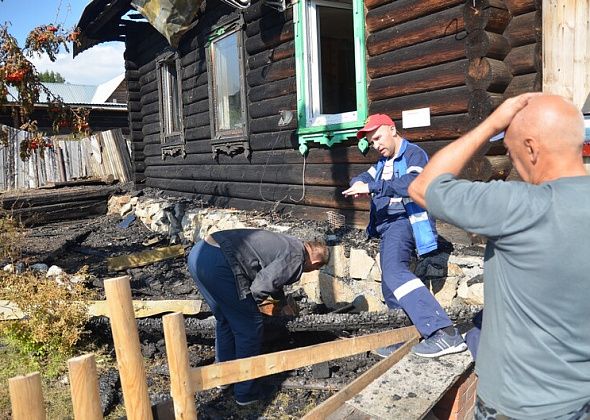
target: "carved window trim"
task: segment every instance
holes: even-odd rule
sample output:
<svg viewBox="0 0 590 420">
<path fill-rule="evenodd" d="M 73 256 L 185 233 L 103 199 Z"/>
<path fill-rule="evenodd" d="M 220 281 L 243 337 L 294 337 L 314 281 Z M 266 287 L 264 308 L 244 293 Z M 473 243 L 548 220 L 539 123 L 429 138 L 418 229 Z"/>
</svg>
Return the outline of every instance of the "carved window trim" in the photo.
<svg viewBox="0 0 590 420">
<path fill-rule="evenodd" d="M 158 87 L 160 122 L 160 141 L 162 145 L 162 160 L 167 156 L 185 155 L 185 141 L 183 115 L 182 82 L 182 66 L 180 58 L 177 52 L 167 51 L 158 57 L 156 61 L 156 68 Z M 173 74 L 168 70 L 171 65 L 175 66 Z M 171 118 L 177 117 L 176 128 Z"/>
<path fill-rule="evenodd" d="M 247 94 L 246 77 L 246 60 L 244 44 L 244 21 L 241 14 L 237 19 L 233 20 L 213 29 L 209 36 L 208 42 L 206 48 L 208 84 L 212 152 L 215 158 L 221 153 L 232 156 L 238 154 L 245 153 L 248 157 L 250 154 L 250 148 L 248 138 L 249 129 L 248 122 Z M 216 112 L 217 108 L 217 100 L 215 86 L 215 72 L 213 56 L 216 42 L 230 36 L 237 36 L 239 71 L 240 101 L 242 121 L 244 122 L 241 129 L 236 129 L 220 130 L 218 127 L 218 120 Z"/>
</svg>

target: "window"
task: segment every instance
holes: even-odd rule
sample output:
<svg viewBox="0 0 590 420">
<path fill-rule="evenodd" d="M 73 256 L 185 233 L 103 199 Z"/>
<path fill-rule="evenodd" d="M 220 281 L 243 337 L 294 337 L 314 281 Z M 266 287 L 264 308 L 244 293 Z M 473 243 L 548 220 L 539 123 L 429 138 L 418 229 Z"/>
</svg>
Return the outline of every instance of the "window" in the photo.
<svg viewBox="0 0 590 420">
<path fill-rule="evenodd" d="M 166 147 L 171 146 L 184 145 L 184 139 L 182 115 L 183 111 L 182 103 L 181 72 L 181 67 L 179 58 L 173 53 L 168 53 L 159 59 L 157 62 L 160 114 L 160 132 L 161 142 L 163 146 L 163 155 L 171 153 L 165 153 Z M 174 150 L 184 152 L 181 148 L 176 147 Z"/>
<path fill-rule="evenodd" d="M 242 29 L 242 21 L 235 21 L 230 24 L 216 30 L 210 37 L 207 58 L 209 81 L 209 88 L 211 131 L 214 153 L 222 152 L 232 154 L 248 151 L 246 139 L 247 132 L 246 91 L 245 86 Z"/>
<path fill-rule="evenodd" d="M 362 0 L 302 0 L 296 4 L 295 25 L 299 134 L 301 145 L 308 141 L 317 141 L 330 146 L 354 135 L 355 130 L 363 124 L 367 114 L 366 74 L 364 39 L 364 8 Z"/>
</svg>

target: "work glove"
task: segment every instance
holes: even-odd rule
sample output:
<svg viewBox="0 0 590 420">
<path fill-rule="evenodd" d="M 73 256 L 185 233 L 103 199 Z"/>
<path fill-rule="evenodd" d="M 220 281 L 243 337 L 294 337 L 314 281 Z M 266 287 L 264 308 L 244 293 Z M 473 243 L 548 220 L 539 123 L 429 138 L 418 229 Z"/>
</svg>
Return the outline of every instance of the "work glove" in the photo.
<svg viewBox="0 0 590 420">
<path fill-rule="evenodd" d="M 293 298 L 289 294 L 285 299 L 281 300 L 276 299 L 270 296 L 265 300 L 258 305 L 260 312 L 265 315 L 270 316 L 295 316 L 299 313 L 299 308 Z"/>
</svg>

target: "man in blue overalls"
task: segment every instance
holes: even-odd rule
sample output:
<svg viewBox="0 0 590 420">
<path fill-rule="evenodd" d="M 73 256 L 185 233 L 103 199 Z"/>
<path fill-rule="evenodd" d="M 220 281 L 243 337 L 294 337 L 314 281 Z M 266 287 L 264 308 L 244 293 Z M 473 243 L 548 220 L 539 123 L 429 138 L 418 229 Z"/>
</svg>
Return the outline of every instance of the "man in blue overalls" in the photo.
<svg viewBox="0 0 590 420">
<path fill-rule="evenodd" d="M 368 141 L 382 156 L 377 163 L 367 171 L 353 178 L 350 183 L 350 188 L 342 192 L 346 196 L 356 197 L 366 194 L 371 194 L 371 207 L 369 224 L 367 228 L 368 237 L 381 237 L 380 252 L 382 275 L 382 291 L 387 306 L 391 309 L 402 308 L 408 315 L 424 339 L 412 349 L 413 353 L 426 357 L 437 357 L 442 355 L 464 351 L 468 347 L 444 310 L 418 277 L 410 271 L 409 265 L 411 257 L 415 251 L 421 256 L 437 249 L 437 234 L 433 222 L 424 209 L 415 204 L 409 197 L 407 190 L 409 185 L 422 170 L 428 159 L 426 153 L 418 146 L 409 142 L 398 134 L 394 123 L 388 115 L 376 114 L 368 118 L 365 125 L 356 135 L 360 139 L 366 136 Z M 399 345 L 393 345 L 376 351 L 380 356 L 385 357 L 394 351 Z"/>
</svg>

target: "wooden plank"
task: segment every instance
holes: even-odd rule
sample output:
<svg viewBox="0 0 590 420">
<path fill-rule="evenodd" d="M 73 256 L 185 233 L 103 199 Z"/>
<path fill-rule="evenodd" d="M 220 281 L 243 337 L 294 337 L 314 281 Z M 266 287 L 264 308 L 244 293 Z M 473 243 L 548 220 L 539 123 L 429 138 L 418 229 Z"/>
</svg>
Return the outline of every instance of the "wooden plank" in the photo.
<svg viewBox="0 0 590 420">
<path fill-rule="evenodd" d="M 219 386 L 279 373 L 319 363 L 350 356 L 366 351 L 396 343 L 409 340 L 415 337 L 417 333 L 416 328 L 412 326 L 393 330 L 304 347 L 231 361 L 191 369 L 191 380 L 195 392 Z"/>
<path fill-rule="evenodd" d="M 202 306 L 202 300 L 152 300 L 148 301 L 134 300 L 132 302 L 135 318 L 142 318 L 170 312 L 178 312 L 187 315 L 194 315 L 200 313 Z M 108 305 L 107 301 L 95 301 L 90 304 L 88 308 L 88 312 L 90 316 L 105 316 L 109 317 Z"/>
<path fill-rule="evenodd" d="M 147 301 L 135 300 L 132 302 L 135 318 L 142 318 L 170 312 L 179 312 L 188 315 L 195 315 L 201 312 L 202 304 L 202 300 L 167 300 Z M 0 300 L 0 321 L 21 319 L 26 316 L 17 305 L 7 300 Z M 108 304 L 105 300 L 89 302 L 88 307 L 88 316 L 109 316 Z"/>
<path fill-rule="evenodd" d="M 111 271 L 117 271 L 129 268 L 133 268 L 145 266 L 158 261 L 184 256 L 184 249 L 183 245 L 179 244 L 168 247 L 162 247 L 137 253 L 108 258 L 107 261 L 108 269 Z"/>
<path fill-rule="evenodd" d="M 590 21 L 588 17 L 590 13 L 590 6 L 587 1 L 543 0 L 542 42 L 543 54 L 543 91 L 561 95 L 573 101 L 578 107 L 582 107 L 590 91 L 590 33 Z"/>
<path fill-rule="evenodd" d="M 388 357 L 382 360 L 373 366 L 342 389 L 306 414 L 302 419 L 304 420 L 321 419 L 325 419 L 348 400 L 360 392 L 373 381 L 378 377 L 382 375 L 405 356 L 418 341 L 419 337 L 418 332 L 416 335 Z"/>
<path fill-rule="evenodd" d="M 442 357 L 429 359 L 409 354 L 377 379 L 370 384 L 346 404 L 367 415 L 372 419 L 420 419 L 424 417 L 444 394 L 473 364 L 473 360 L 468 350 L 462 353 L 449 355 Z"/>
</svg>

